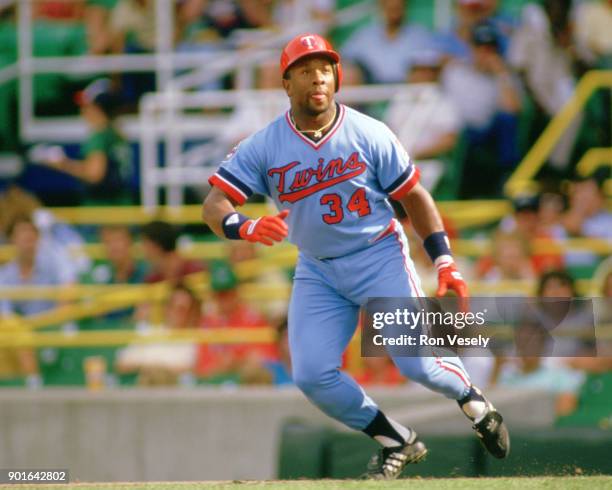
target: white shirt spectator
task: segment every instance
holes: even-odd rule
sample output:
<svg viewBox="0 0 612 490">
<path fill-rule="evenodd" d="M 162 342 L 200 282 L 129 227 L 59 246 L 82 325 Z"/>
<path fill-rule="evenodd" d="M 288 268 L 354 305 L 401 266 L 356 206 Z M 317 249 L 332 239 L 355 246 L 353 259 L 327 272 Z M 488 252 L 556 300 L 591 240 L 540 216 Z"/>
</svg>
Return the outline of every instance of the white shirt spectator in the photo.
<svg viewBox="0 0 612 490">
<path fill-rule="evenodd" d="M 409 85 L 410 89 L 399 93 L 391 99 L 386 117 L 386 122 L 396 135 L 409 154 L 419 154 L 421 150 L 432 147 L 438 141 L 440 137 L 449 133 L 458 133 L 461 128 L 460 116 L 453 101 L 435 84 Z"/>
<path fill-rule="evenodd" d="M 410 68 L 412 54 L 422 49 L 431 47 L 432 41 L 429 32 L 423 27 L 419 25 L 404 25 L 398 35 L 391 39 L 387 35 L 382 21 L 378 18 L 373 22 L 365 26 L 354 33 L 342 46 L 341 53 L 345 60 L 356 63 L 366 71 L 372 83 L 403 83 Z"/>
<path fill-rule="evenodd" d="M 457 108 L 463 123 L 467 126 L 480 129 L 488 126 L 498 111 L 499 88 L 495 78 L 478 70 L 466 63 L 457 61 L 449 64 L 445 69 L 442 76 L 443 87 Z"/>
</svg>

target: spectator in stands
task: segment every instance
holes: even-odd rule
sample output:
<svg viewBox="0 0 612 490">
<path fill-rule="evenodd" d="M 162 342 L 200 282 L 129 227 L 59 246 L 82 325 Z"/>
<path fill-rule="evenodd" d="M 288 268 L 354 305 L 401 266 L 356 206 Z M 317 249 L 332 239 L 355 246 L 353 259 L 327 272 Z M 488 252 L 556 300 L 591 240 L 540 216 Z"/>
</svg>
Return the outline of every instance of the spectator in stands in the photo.
<svg viewBox="0 0 612 490">
<path fill-rule="evenodd" d="M 202 41 L 214 41 L 227 38 L 241 31 L 248 36 L 247 30 L 278 28 L 279 23 L 289 27 L 295 24 L 296 15 L 303 13 L 298 7 L 296 12 L 295 2 L 280 2 L 276 0 L 185 0 L 180 4 L 178 12 L 179 22 L 183 27 L 196 24 L 200 31 L 193 37 Z M 306 11 L 306 15 L 326 15 L 325 11 L 329 10 L 329 6 L 317 4 L 326 3 L 326 0 L 319 0 L 315 2 L 308 2 L 312 12 Z M 298 21 L 302 22 L 306 19 L 302 16 Z"/>
<path fill-rule="evenodd" d="M 139 385 L 152 386 L 186 384 L 191 384 L 191 375 L 195 365 L 197 350 L 196 345 L 191 343 L 169 343 L 165 344 L 139 344 L 131 345 L 118 352 L 116 365 L 119 374 L 138 373 L 138 381 Z M 178 284 L 173 289 L 167 301 L 165 309 L 163 328 L 171 330 L 178 329 L 195 328 L 199 325 L 201 316 L 201 300 L 196 294 L 183 284 Z"/>
<path fill-rule="evenodd" d="M 575 70 L 576 52 L 572 37 L 571 26 L 571 0 L 546 0 L 542 6 L 534 3 L 527 5 L 523 10 L 521 26 L 512 38 L 508 56 L 511 66 L 522 75 L 524 84 L 536 105 L 536 116 L 545 115 L 547 119 L 535 122 L 536 130 L 542 129 L 554 115 L 558 113 L 573 95 L 576 82 Z M 555 167 L 562 169 L 568 165 L 576 137 L 583 117 L 577 117 L 557 144 L 548 161 Z"/>
<path fill-rule="evenodd" d="M 593 0 L 595 1 L 583 2 L 577 6 L 575 18 L 575 37 L 582 59 L 590 65 L 608 69 L 612 67 L 612 0 Z"/>
<path fill-rule="evenodd" d="M 169 223 L 161 221 L 153 221 L 142 227 L 142 244 L 144 256 L 150 267 L 148 275 L 144 278 L 147 283 L 153 283 L 161 281 L 168 281 L 173 284 L 178 284 L 186 276 L 193 273 L 203 271 L 204 267 L 200 263 L 188 260 L 180 256 L 177 249 L 178 232 L 174 226 Z"/>
<path fill-rule="evenodd" d="M 569 186 L 568 197 L 569 205 L 561 220 L 566 236 L 573 237 L 581 237 L 608 240 L 612 240 L 612 213 L 607 209 L 604 186 L 610 175 L 610 168 L 603 167 L 587 176 L 576 175 Z M 565 256 L 565 262 L 575 275 L 583 277 L 591 277 L 599 260 L 596 254 L 588 251 L 568 252 Z"/>
<path fill-rule="evenodd" d="M 69 259 L 56 250 L 52 253 L 46 253 L 45 249 L 40 246 L 40 238 L 39 231 L 29 216 L 20 216 L 15 218 L 9 229 L 9 236 L 12 244 L 15 248 L 15 259 L 0 268 L 0 284 L 4 286 L 26 286 L 30 285 L 45 286 L 66 286 L 76 283 L 76 278 L 73 268 L 65 266 Z M 32 299 L 20 301 L 0 300 L 0 316 L 13 314 L 24 315 L 33 315 L 51 309 L 57 304 L 53 301 Z"/>
<path fill-rule="evenodd" d="M 548 191 L 542 193 L 539 200 L 538 221 L 538 229 L 546 236 L 554 238 L 559 238 L 564 236 L 561 221 L 567 205 L 565 197 L 563 194 L 557 191 Z"/>
<path fill-rule="evenodd" d="M 84 248 L 84 241 L 75 228 L 57 219 L 49 209 L 43 208 L 42 203 L 33 195 L 15 185 L 11 185 L 5 191 L 0 193 L 0 243 L 8 241 L 8 228 L 16 218 L 26 216 L 30 218 L 38 229 L 40 237 L 40 247 L 48 254 L 57 254 L 64 259 L 64 267 L 70 268 L 75 276 L 88 268 L 90 263 Z"/>
<path fill-rule="evenodd" d="M 584 373 L 571 367 L 570 358 L 549 357 L 555 346 L 550 343 L 552 339 L 547 330 L 552 328 L 545 316 L 551 312 L 557 313 L 558 308 L 553 307 L 548 309 L 542 308 L 535 317 L 526 317 L 528 320 L 517 328 L 515 341 L 518 357 L 506 359 L 499 373 L 499 385 L 504 386 L 513 386 L 540 389 L 556 393 L 555 411 L 557 415 L 566 415 L 575 410 L 577 403 L 577 393 L 585 378 Z M 564 270 L 554 270 L 543 274 L 539 279 L 537 290 L 537 297 L 553 300 L 564 298 L 570 299 L 576 297 L 575 283 L 571 276 Z M 560 305 L 556 301 L 548 305 Z M 558 338 L 553 342 L 559 342 Z"/>
<path fill-rule="evenodd" d="M 114 52 L 118 53 L 127 52 L 149 52 L 154 51 L 156 44 L 156 11 L 155 2 L 151 0 L 118 0 L 112 11 L 110 19 L 110 27 L 113 33 L 114 39 Z"/>
<path fill-rule="evenodd" d="M 199 347 L 197 374 L 210 382 L 228 381 L 254 383 L 269 383 L 271 378 L 269 371 L 261 369 L 264 361 L 276 358 L 274 346 L 266 345 L 240 344 L 224 345 L 205 344 Z M 212 263 L 211 270 L 211 288 L 213 292 L 212 300 L 209 304 L 202 320 L 202 328 L 259 328 L 266 327 L 268 323 L 262 314 L 250 306 L 241 299 L 238 292 L 238 279 L 230 266 L 225 262 Z"/>
<path fill-rule="evenodd" d="M 380 15 L 368 24 L 356 31 L 343 45 L 341 51 L 344 60 L 358 65 L 363 72 L 365 80 L 370 83 L 403 83 L 410 68 L 411 56 L 420 50 L 432 46 L 432 37 L 423 26 L 405 23 L 406 6 L 404 0 L 379 0 Z"/>
<path fill-rule="evenodd" d="M 89 53 L 93 55 L 103 55 L 112 52 L 114 44 L 113 32 L 110 27 L 110 19 L 112 10 L 116 4 L 118 0 L 87 0 L 84 15 L 84 20 L 87 37 Z"/>
<path fill-rule="evenodd" d="M 94 261 L 93 265 L 81 277 L 81 282 L 87 284 L 99 284 L 103 285 L 118 284 L 139 284 L 143 282 L 146 274 L 144 263 L 134 259 L 132 247 L 133 243 L 130 230 L 127 226 L 117 225 L 108 225 L 101 228 L 99 234 L 104 250 L 104 258 Z M 130 319 L 134 313 L 134 309 L 130 307 L 114 311 L 106 315 L 107 319 L 116 321 Z"/>
<path fill-rule="evenodd" d="M 553 246 L 552 240 L 562 237 L 557 221 L 561 219 L 558 200 L 553 202 L 554 209 L 542 209 L 543 196 L 530 193 L 517 195 L 512 201 L 514 213 L 504 218 L 498 227 L 505 232 L 517 232 L 531 247 L 537 239 L 542 243 L 549 240 Z M 532 267 L 537 274 L 544 272 L 551 269 L 560 268 L 563 264 L 563 258 L 558 252 L 534 252 L 531 257 Z M 551 207 L 547 202 L 546 206 Z"/>
<path fill-rule="evenodd" d="M 81 147 L 82 160 L 73 160 L 66 157 L 61 147 L 42 145 L 35 146 L 30 152 L 29 157 L 33 162 L 44 164 L 56 170 L 71 175 L 87 184 L 87 194 L 86 201 L 91 204 L 115 202 L 126 199 L 127 176 L 131 170 L 131 151 L 128 144 L 113 124 L 119 103 L 119 97 L 111 90 L 110 81 L 106 79 L 99 79 L 77 94 L 76 98 L 81 108 L 81 113 L 91 132 Z"/>
<path fill-rule="evenodd" d="M 612 215 L 606 206 L 606 197 L 604 189 L 606 182 L 610 177 L 610 167 L 603 167 L 585 177 L 577 174 L 570 186 L 569 193 L 569 207 L 563 218 L 563 224 L 569 236 L 579 236 L 593 238 L 612 239 Z"/>
<path fill-rule="evenodd" d="M 447 153 L 454 147 L 460 123 L 455 106 L 441 90 L 439 84 L 442 65 L 441 54 L 433 50 L 425 50 L 414 54 L 411 58 L 411 66 L 406 80 L 408 84 L 431 84 L 416 93 L 400 93 L 394 96 L 390 101 L 386 116 L 386 122 L 395 133 L 412 158 L 419 160 L 434 158 Z M 413 114 L 416 109 L 421 110 L 421 118 L 415 118 Z"/>
<path fill-rule="evenodd" d="M 422 50 L 411 57 L 411 67 L 406 80 L 412 89 L 407 92 L 400 92 L 391 99 L 385 119 L 412 158 L 419 161 L 422 184 L 431 191 L 436 191 L 439 198 L 442 191 L 461 177 L 454 171 L 450 154 L 454 148 L 461 128 L 461 123 L 457 109 L 454 103 L 442 89 L 440 82 L 442 63 L 442 54 L 434 50 Z"/>
<path fill-rule="evenodd" d="M 458 109 L 463 123 L 467 127 L 466 134 L 467 152 L 465 169 L 460 193 L 462 197 L 486 196 L 497 195 L 501 192 L 501 186 L 518 161 L 517 143 L 518 131 L 518 114 L 521 108 L 521 96 L 520 85 L 499 53 L 500 46 L 499 33 L 492 23 L 477 24 L 472 33 L 474 59 L 472 63 L 456 61 L 448 64 L 443 74 L 443 86 Z"/>
<path fill-rule="evenodd" d="M 85 8 L 85 0 L 72 0 L 68 1 L 64 0 L 40 0 L 33 2 L 32 12 L 34 19 L 43 19 L 57 21 L 79 22 L 82 19 Z"/>
<path fill-rule="evenodd" d="M 529 281 L 536 279 L 531 260 L 531 253 L 529 244 L 521 233 L 513 232 L 505 232 L 499 231 L 494 235 L 492 256 L 493 262 L 492 266 L 483 276 L 483 280 L 491 282 L 496 282 L 504 280 Z"/>
<path fill-rule="evenodd" d="M 42 207 L 42 203 L 33 195 L 19 187 L 15 185 L 11 185 L 0 193 L 0 243 L 8 242 L 9 238 L 9 228 L 17 217 L 27 216 L 31 216 L 34 211 Z"/>
<path fill-rule="evenodd" d="M 145 268 L 143 263 L 134 259 L 132 248 L 133 244 L 132 236 L 130 230 L 127 226 L 119 225 L 106 225 L 101 228 L 99 233 L 100 239 L 104 248 L 104 259 L 95 262 L 93 266 L 83 279 L 86 283 L 107 284 L 138 284 L 144 282 L 145 276 Z"/>
<path fill-rule="evenodd" d="M 440 49 L 447 55 L 453 58 L 467 62 L 472 59 L 472 31 L 476 25 L 486 21 L 494 25 L 499 33 L 500 53 L 505 56 L 510 35 L 514 27 L 515 21 L 508 16 L 498 11 L 498 0 L 456 0 L 456 16 L 450 31 L 436 35 L 436 41 Z"/>
</svg>

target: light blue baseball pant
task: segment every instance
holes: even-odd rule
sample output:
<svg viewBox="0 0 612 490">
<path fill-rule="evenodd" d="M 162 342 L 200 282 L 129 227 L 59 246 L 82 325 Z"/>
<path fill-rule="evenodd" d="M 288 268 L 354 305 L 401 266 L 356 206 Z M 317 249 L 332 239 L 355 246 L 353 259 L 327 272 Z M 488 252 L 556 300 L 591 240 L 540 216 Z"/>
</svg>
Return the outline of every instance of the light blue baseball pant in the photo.
<svg viewBox="0 0 612 490">
<path fill-rule="evenodd" d="M 340 371 L 342 356 L 357 327 L 359 308 L 371 297 L 401 297 L 424 296 L 408 252 L 407 240 L 399 223 L 395 221 L 394 232 L 366 249 L 339 258 L 319 259 L 300 253 L 296 269 L 289 311 L 289 341 L 294 382 L 312 402 L 328 415 L 357 430 L 365 429 L 377 414 L 378 406 L 347 373 Z M 404 376 L 452 399 L 461 399 L 469 393 L 470 380 L 459 357 L 393 357 L 393 361 Z"/>
</svg>

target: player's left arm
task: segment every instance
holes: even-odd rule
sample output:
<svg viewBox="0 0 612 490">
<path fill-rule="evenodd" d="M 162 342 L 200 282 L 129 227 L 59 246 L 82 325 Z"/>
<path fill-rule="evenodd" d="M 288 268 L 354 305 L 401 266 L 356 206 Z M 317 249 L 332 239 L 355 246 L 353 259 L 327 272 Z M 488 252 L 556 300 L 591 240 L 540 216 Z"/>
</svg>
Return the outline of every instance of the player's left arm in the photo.
<svg viewBox="0 0 612 490">
<path fill-rule="evenodd" d="M 438 288 L 436 292 L 436 296 L 444 296 L 449 289 L 455 291 L 459 297 L 468 297 L 467 285 L 456 267 L 453 259 L 447 234 L 444 230 L 442 219 L 431 195 L 423 186 L 417 183 L 413 188 L 398 200 L 400 202 L 411 219 L 411 223 L 417 233 L 424 241 L 424 247 L 438 271 Z"/>
</svg>

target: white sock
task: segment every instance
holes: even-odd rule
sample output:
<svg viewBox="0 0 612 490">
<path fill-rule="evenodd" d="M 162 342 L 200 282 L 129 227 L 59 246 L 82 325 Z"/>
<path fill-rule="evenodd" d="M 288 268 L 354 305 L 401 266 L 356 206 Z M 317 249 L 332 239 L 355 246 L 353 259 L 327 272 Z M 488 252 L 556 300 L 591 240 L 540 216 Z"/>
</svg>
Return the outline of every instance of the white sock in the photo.
<svg viewBox="0 0 612 490">
<path fill-rule="evenodd" d="M 480 422 L 491 409 L 491 405 L 482 394 L 482 392 L 476 387 L 472 385 L 468 394 L 464 399 L 458 401 L 459 405 L 466 416 L 475 423 Z"/>
</svg>

